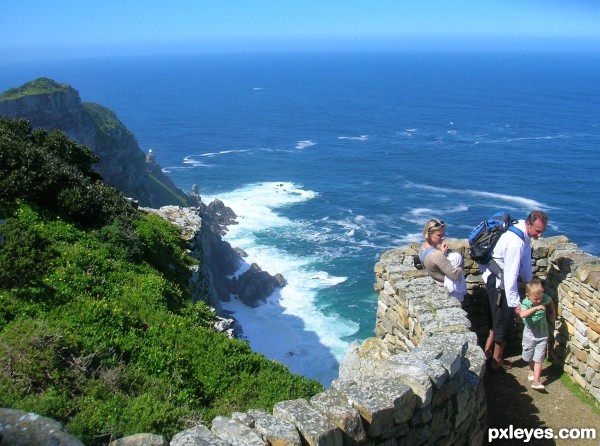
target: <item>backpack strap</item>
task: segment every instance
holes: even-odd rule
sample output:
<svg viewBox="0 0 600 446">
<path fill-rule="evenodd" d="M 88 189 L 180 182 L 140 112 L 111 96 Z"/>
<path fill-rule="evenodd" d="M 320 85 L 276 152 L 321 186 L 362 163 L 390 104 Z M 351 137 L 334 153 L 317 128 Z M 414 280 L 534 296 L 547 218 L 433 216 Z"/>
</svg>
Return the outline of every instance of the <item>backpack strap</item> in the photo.
<svg viewBox="0 0 600 446">
<path fill-rule="evenodd" d="M 507 229 L 507 230 L 512 232 L 519 236 L 520 239 L 524 241 L 525 240 L 524 235 L 524 233 L 518 228 L 511 224 Z"/>
<path fill-rule="evenodd" d="M 495 260 L 492 258 L 486 266 L 495 277 L 501 282 L 503 279 L 503 271 Z M 510 231 L 516 234 L 520 239 L 524 241 L 524 233 L 518 228 L 511 224 L 507 229 L 507 231 Z M 499 300 L 496 304 L 499 305 Z"/>
<path fill-rule="evenodd" d="M 423 249 L 421 246 L 419 253 L 419 258 L 422 264 L 424 265 L 425 260 L 428 254 L 429 254 L 435 250 L 437 248 L 431 247 L 428 248 L 424 250 Z"/>
</svg>

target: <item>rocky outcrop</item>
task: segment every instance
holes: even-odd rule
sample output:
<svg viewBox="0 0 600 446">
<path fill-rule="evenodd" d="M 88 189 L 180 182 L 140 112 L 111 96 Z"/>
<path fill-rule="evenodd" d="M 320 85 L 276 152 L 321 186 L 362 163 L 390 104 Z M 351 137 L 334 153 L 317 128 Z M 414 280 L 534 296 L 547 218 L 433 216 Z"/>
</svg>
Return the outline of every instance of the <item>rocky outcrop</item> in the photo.
<svg viewBox="0 0 600 446">
<path fill-rule="evenodd" d="M 235 275 L 245 263 L 244 258 L 246 254 L 241 250 L 232 246 L 227 242 L 222 240 L 222 236 L 226 234 L 228 226 L 237 224 L 236 215 L 232 209 L 226 206 L 219 200 L 215 200 L 206 206 L 202 205 L 199 209 L 203 222 L 203 228 L 201 232 L 201 246 L 204 262 L 211 275 L 211 281 L 218 300 L 223 301 L 229 301 L 233 295 L 249 306 L 256 307 L 278 288 L 285 286 L 285 280 L 281 274 L 272 275 L 262 269 L 254 262 L 248 269 L 238 276 Z"/>
<path fill-rule="evenodd" d="M 11 96 L 8 90 L 0 99 L 0 114 L 15 119 L 27 119 L 33 128 L 43 128 L 49 131 L 59 129 L 82 145 L 91 146 L 94 142 L 96 132 L 90 116 L 85 112 L 78 92 L 72 88 L 66 85 L 53 84 L 49 81 L 43 85 L 61 87 L 50 93 L 43 93 Z M 35 82 L 29 83 L 36 85 L 41 82 Z M 25 84 L 22 88 L 29 84 Z"/>
<path fill-rule="evenodd" d="M 241 299 L 247 306 L 256 307 L 276 289 L 285 285 L 285 280 L 281 274 L 271 275 L 254 263 L 241 275 L 236 276 L 236 272 L 243 266 L 245 261 L 239 251 L 221 238 L 227 231 L 227 227 L 232 224 L 238 224 L 235 220 L 236 216 L 232 209 L 227 207 L 219 200 L 215 200 L 208 205 L 201 204 L 196 208 L 188 208 L 176 206 L 166 206 L 158 209 L 140 208 L 144 211 L 155 213 L 181 228 L 182 236 L 189 242 L 190 254 L 202 261 L 201 272 L 199 267 L 195 270 L 191 285 L 193 298 L 206 300 L 209 305 L 217 309 L 217 313 L 221 314 L 221 301 L 229 301 L 232 297 Z"/>
<path fill-rule="evenodd" d="M 252 307 L 256 307 L 278 287 L 282 287 L 284 283 L 283 277 L 279 274 L 272 276 L 267 272 L 262 270 L 256 263 L 252 263 L 251 267 L 241 275 L 237 280 L 233 280 L 231 286 L 233 293 L 237 295 L 245 304 Z"/>
<path fill-rule="evenodd" d="M 79 144 L 89 147 L 100 160 L 93 168 L 102 176 L 104 182 L 120 190 L 123 194 L 136 200 L 143 206 L 156 207 L 171 205 L 195 206 L 198 201 L 178 188 L 170 178 L 163 173 L 159 165 L 152 162 L 148 162 L 135 137 L 119 120 L 113 112 L 97 104 L 91 103 L 82 103 L 78 91 L 65 84 L 59 84 L 49 79 L 41 78 L 14 89 L 8 90 L 0 96 L 0 115 L 15 119 L 27 119 L 33 129 L 42 128 L 50 132 L 60 130 Z"/>
</svg>

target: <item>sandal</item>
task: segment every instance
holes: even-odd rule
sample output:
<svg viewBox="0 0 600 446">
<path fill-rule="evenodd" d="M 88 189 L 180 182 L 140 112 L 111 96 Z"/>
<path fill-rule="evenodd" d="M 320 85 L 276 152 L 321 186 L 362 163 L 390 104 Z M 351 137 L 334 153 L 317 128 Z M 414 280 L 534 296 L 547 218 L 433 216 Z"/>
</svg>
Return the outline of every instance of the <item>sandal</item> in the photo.
<svg viewBox="0 0 600 446">
<path fill-rule="evenodd" d="M 499 365 L 493 360 L 492 359 L 489 369 L 492 373 L 501 373 L 511 369 L 513 367 L 511 362 L 506 360 L 503 360 L 501 364 Z"/>
</svg>

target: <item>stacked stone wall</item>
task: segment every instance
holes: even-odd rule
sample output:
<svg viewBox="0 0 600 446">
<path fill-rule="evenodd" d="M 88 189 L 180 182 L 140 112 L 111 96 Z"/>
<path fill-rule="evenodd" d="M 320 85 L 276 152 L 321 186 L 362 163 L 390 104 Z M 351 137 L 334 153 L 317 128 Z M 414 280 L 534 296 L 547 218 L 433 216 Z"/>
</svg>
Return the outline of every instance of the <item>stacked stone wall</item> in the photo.
<svg viewBox="0 0 600 446">
<path fill-rule="evenodd" d="M 569 374 L 574 381 L 592 395 L 596 400 L 600 402 L 600 258 L 581 251 L 573 244 L 564 239 L 559 243 L 552 245 L 549 254 L 549 265 L 545 289 L 557 305 L 557 319 L 550 348 L 550 353 L 554 361 L 564 366 L 564 371 Z"/>
<path fill-rule="evenodd" d="M 551 360 L 564 368 L 565 372 L 580 386 L 600 402 L 600 258 L 584 252 L 562 235 L 532 241 L 532 264 L 534 276 L 543 281 L 546 293 L 553 299 L 557 312 L 557 319 L 551 332 L 548 353 Z M 422 340 L 422 331 L 416 327 L 426 318 L 418 307 L 412 314 L 410 308 L 403 307 L 394 311 L 386 311 L 397 304 L 389 301 L 388 294 L 379 293 L 376 335 L 399 351 L 409 351 Z M 479 346 L 483 346 L 489 330 L 489 305 L 479 267 L 469 257 L 467 240 L 449 239 L 450 248 L 464 256 L 465 262 L 464 269 L 468 291 L 462 306 L 470 322 L 470 329 L 476 334 Z M 416 277 L 419 273 L 426 276 L 418 257 L 419 244 L 414 244 L 383 254 L 382 259 L 392 256 L 397 268 L 411 268 Z M 516 316 L 510 342 L 520 346 L 523 328 L 522 320 Z M 524 283 L 519 289 L 524 296 Z M 376 276 L 380 276 L 376 265 Z"/>
</svg>

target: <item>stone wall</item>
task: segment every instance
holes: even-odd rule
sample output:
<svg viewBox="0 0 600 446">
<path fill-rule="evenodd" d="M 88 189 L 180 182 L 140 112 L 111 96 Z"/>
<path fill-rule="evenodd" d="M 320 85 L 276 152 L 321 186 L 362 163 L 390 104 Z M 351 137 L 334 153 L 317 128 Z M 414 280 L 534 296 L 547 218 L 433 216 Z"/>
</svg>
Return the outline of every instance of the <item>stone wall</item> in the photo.
<svg viewBox="0 0 600 446">
<path fill-rule="evenodd" d="M 465 264 L 469 293 L 462 305 L 452 298 L 423 271 L 418 259 L 418 244 L 385 252 L 375 266 L 375 288 L 378 293 L 375 337 L 351 345 L 340 367 L 339 378 L 324 392 L 306 400 L 283 401 L 274 405 L 272 413 L 256 410 L 215 418 L 210 427 L 200 425 L 177 434 L 171 439 L 170 446 L 199 445 L 308 445 L 331 446 L 353 445 L 384 446 L 432 444 L 459 445 L 478 445 L 483 443 L 487 425 L 487 410 L 483 380 L 486 362 L 480 346 L 488 332 L 487 299 L 482 288 L 481 273 L 467 256 Z M 600 259 L 583 252 L 564 237 L 553 237 L 533 242 L 534 275 L 545 280 L 546 291 L 556 302 L 558 319 L 551 344 L 551 354 L 580 385 L 600 401 L 600 293 Z M 151 444 L 146 436 L 137 435 L 115 441 L 112 446 L 149 444 L 168 445 L 161 437 L 153 437 Z M 466 255 L 466 240 L 450 240 L 451 249 Z M 0 446 L 3 433 L 11 425 L 0 419 Z"/>
<path fill-rule="evenodd" d="M 554 361 L 564 365 L 564 369 L 576 383 L 590 393 L 596 400 L 600 402 L 600 259 L 582 251 L 565 239 L 561 242 L 551 245 L 549 256 L 549 265 L 545 289 L 557 304 L 557 320 L 550 352 Z"/>
<path fill-rule="evenodd" d="M 596 400 L 600 400 L 600 258 L 584 252 L 564 236 L 555 236 L 532 241 L 532 261 L 534 275 L 544 282 L 545 292 L 553 299 L 558 314 L 554 331 L 550 332 L 549 356 L 552 361 L 564 367 L 564 371 L 579 385 L 592 395 Z M 462 306 L 468 316 L 472 331 L 476 334 L 480 347 L 484 344 L 489 328 L 488 319 L 489 306 L 479 268 L 468 256 L 467 240 L 449 240 L 451 249 L 465 256 L 465 275 L 469 292 Z M 381 313 L 387 308 L 382 303 L 382 293 L 379 297 L 376 332 L 378 336 L 400 351 L 408 351 L 421 341 L 423 334 L 413 328 L 418 320 L 423 320 L 423 315 L 414 315 L 413 320 L 407 319 L 408 314 L 406 309 L 399 310 L 403 318 L 395 317 L 393 312 Z M 382 262 L 389 257 L 395 258 L 394 264 L 415 268 L 414 274 L 423 269 L 418 258 L 419 244 L 413 244 L 407 247 L 387 252 L 382 257 Z M 523 323 L 517 316 L 511 342 L 520 344 Z M 380 268 L 376 265 L 376 275 Z"/>
</svg>

